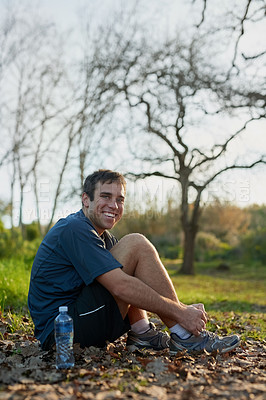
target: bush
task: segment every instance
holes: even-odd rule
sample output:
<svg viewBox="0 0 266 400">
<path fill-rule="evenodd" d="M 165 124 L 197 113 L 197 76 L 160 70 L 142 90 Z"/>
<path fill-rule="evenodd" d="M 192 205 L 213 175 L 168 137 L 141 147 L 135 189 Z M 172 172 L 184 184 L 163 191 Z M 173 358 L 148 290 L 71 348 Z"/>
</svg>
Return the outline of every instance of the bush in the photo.
<svg viewBox="0 0 266 400">
<path fill-rule="evenodd" d="M 25 225 L 24 224 L 26 235 L 26 239 L 29 241 L 33 241 L 38 238 L 40 237 L 39 227 L 37 222 L 32 222 L 31 224 Z"/>
<path fill-rule="evenodd" d="M 19 252 L 21 248 L 23 245 L 23 241 L 21 233 L 19 229 L 15 227 L 12 231 L 4 228 L 5 227 L 1 226 L 0 231 L 0 258 L 9 257 Z"/>
<path fill-rule="evenodd" d="M 262 228 L 256 231 L 251 231 L 244 236 L 242 237 L 240 247 L 242 254 L 242 256 L 246 262 L 254 261 L 258 261 L 264 264 L 266 264 L 266 228 Z"/>
<path fill-rule="evenodd" d="M 29 284 L 30 276 L 30 265 L 27 265 L 24 260 L 19 260 L 16 258 L 11 257 L 6 259 L 0 260 L 0 311 L 7 310 L 13 307 L 17 309 L 21 308 L 25 308 L 27 304 L 27 296 Z"/>
<path fill-rule="evenodd" d="M 23 240 L 21 230 L 18 228 L 8 229 L 4 228 L 2 221 L 0 219 L 0 259 L 13 257 L 22 260 L 26 262 L 32 263 L 36 253 L 41 241 L 40 237 L 36 236 L 36 229 L 29 224 L 29 232 L 28 230 L 30 240 Z"/>
<path fill-rule="evenodd" d="M 230 254 L 232 249 L 230 245 L 221 241 L 214 235 L 210 233 L 203 232 L 199 232 L 196 238 L 195 253 L 195 259 L 198 261 L 210 261 L 214 259 L 226 259 Z"/>
<path fill-rule="evenodd" d="M 181 251 L 180 241 L 179 237 L 173 236 L 175 235 L 161 236 L 151 236 L 147 238 L 151 241 L 156 248 L 160 256 L 161 257 L 171 259 L 175 259 L 180 258 Z"/>
<path fill-rule="evenodd" d="M 20 259 L 25 260 L 23 261 L 31 266 L 32 264 L 38 249 L 41 242 L 41 238 L 37 238 L 37 239 L 30 241 L 25 240 L 20 250 L 19 254 L 17 254 L 17 257 Z"/>
</svg>

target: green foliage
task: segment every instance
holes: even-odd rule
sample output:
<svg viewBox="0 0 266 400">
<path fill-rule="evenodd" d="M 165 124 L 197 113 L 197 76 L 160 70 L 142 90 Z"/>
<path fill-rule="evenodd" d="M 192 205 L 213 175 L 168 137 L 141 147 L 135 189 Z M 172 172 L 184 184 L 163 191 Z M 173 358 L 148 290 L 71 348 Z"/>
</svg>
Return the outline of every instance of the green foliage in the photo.
<svg viewBox="0 0 266 400">
<path fill-rule="evenodd" d="M 214 234 L 203 232 L 199 232 L 196 238 L 195 257 L 196 261 L 210 261 L 214 259 L 219 259 L 223 260 L 227 259 L 232 249 L 230 245 L 218 239 Z"/>
<path fill-rule="evenodd" d="M 174 259 L 181 257 L 182 249 L 181 236 L 180 213 L 178 206 L 173 206 L 173 202 L 170 198 L 164 210 L 159 210 L 155 202 L 149 204 L 149 206 L 145 212 L 141 213 L 133 209 L 129 205 L 121 221 L 113 228 L 112 233 L 118 238 L 120 238 L 127 234 L 137 232 L 143 234 L 151 241 L 158 251 L 161 257 L 164 257 Z"/>
<path fill-rule="evenodd" d="M 30 276 L 30 264 L 25 262 L 24 260 L 19 260 L 16 258 L 9 258 L 0 260 L 0 309 L 13 309 L 18 310 L 23 308 L 25 310 L 27 306 L 27 296 L 29 284 Z"/>
<path fill-rule="evenodd" d="M 228 312 L 214 311 L 208 312 L 209 320 L 207 324 L 207 329 L 218 334 L 222 336 L 228 334 L 237 333 L 241 335 L 242 340 L 246 340 L 250 338 L 254 340 L 264 340 L 266 336 L 266 331 L 265 314 L 261 313 L 250 313 L 248 312 L 236 313 L 232 311 Z"/>
<path fill-rule="evenodd" d="M 165 257 L 171 259 L 175 259 L 176 257 L 181 258 L 182 254 L 182 249 L 180 245 L 167 245 L 163 247 L 162 246 L 158 246 L 159 251 L 159 255 L 162 257 Z"/>
<path fill-rule="evenodd" d="M 235 206 L 217 201 L 209 205 L 203 209 L 200 221 L 200 230 L 196 237 L 195 256 L 195 261 L 203 261 L 220 260 L 229 261 L 233 260 L 238 261 L 242 259 L 245 263 L 256 261 L 266 264 L 266 241 L 265 236 L 266 214 L 266 206 L 254 206 L 241 209 Z M 183 235 L 180 223 L 180 211 L 178 206 L 173 200 L 169 199 L 164 209 L 159 209 L 155 201 L 149 202 L 146 211 L 141 213 L 134 208 L 134 203 L 128 204 L 123 218 L 111 231 L 119 238 L 129 233 L 138 232 L 146 236 L 156 247 L 161 257 L 174 259 L 183 257 Z M 0 258 L 15 256 L 28 262 L 32 262 L 42 238 L 40 237 L 38 224 L 34 222 L 28 225 L 24 225 L 24 233 L 27 240 L 23 240 L 20 228 L 6 229 L 0 219 Z"/>
<path fill-rule="evenodd" d="M 203 208 L 201 217 L 200 222 L 200 230 L 212 234 L 220 240 L 229 244 L 233 246 L 237 245 L 238 243 L 239 236 L 246 232 L 249 227 L 251 216 L 249 212 L 248 213 L 246 209 L 242 209 L 236 206 L 229 203 L 221 203 L 218 199 L 216 201 Z"/>
<path fill-rule="evenodd" d="M 237 319 L 241 325 L 245 326 L 247 319 L 255 318 L 251 324 L 254 327 L 248 331 L 243 328 L 243 336 L 244 335 L 258 339 L 263 339 L 265 335 L 265 319 L 263 323 L 262 313 L 266 310 L 265 297 L 265 283 L 266 274 L 265 267 L 259 264 L 246 265 L 242 264 L 232 264 L 229 271 L 222 272 L 217 268 L 217 262 L 207 263 L 196 263 L 197 276 L 183 276 L 178 273 L 180 266 L 180 260 L 163 259 L 178 293 L 180 300 L 188 304 L 199 302 L 203 302 L 211 318 L 208 328 L 215 328 L 213 320 L 217 326 L 226 327 L 228 334 L 233 330 Z M 0 260 L 0 311 L 9 316 L 10 322 L 10 332 L 15 331 L 25 325 L 25 329 L 32 331 L 32 324 L 28 314 L 27 305 L 27 298 L 30 275 L 30 268 L 31 264 L 12 258 L 8 259 Z"/>
<path fill-rule="evenodd" d="M 19 253 L 23 245 L 23 241 L 21 233 L 19 229 L 17 228 L 9 229 L 5 229 L 3 225 L 2 225 L 0 229 L 0 259 L 5 257 L 9 257 L 15 254 L 15 253 Z"/>
<path fill-rule="evenodd" d="M 264 227 L 254 231 L 250 231 L 245 235 L 241 238 L 241 244 L 240 248 L 242 253 L 242 256 L 244 260 L 248 261 L 251 259 L 254 261 L 258 261 L 265 264 L 266 262 L 266 228 Z"/>
<path fill-rule="evenodd" d="M 198 301 L 205 299 L 206 304 L 211 307 L 215 304 L 225 310 L 230 310 L 230 306 L 235 310 L 253 309 L 245 298 L 248 293 L 253 299 L 254 303 L 261 304 L 262 291 L 261 286 L 265 280 L 261 270 L 266 265 L 266 231 L 265 226 L 266 206 L 254 206 L 240 211 L 235 207 L 226 208 L 220 204 L 216 206 L 212 204 L 210 210 L 206 209 L 202 229 L 197 235 L 195 252 L 196 260 L 196 276 L 187 278 L 178 275 L 177 286 L 185 289 L 184 296 L 184 302 L 191 300 Z M 6 229 L 0 219 L 0 308 L 25 306 L 31 266 L 41 240 L 37 223 L 24 226 L 27 240 L 23 240 L 20 228 Z M 118 238 L 128 233 L 139 232 L 148 237 L 158 250 L 161 257 L 172 260 L 174 280 L 177 268 L 174 260 L 179 259 L 180 264 L 182 257 L 182 236 L 178 209 L 170 201 L 165 210 L 160 212 L 156 206 L 148 208 L 143 214 L 129 209 L 123 220 L 114 228 L 113 232 Z M 231 268 L 227 273 L 231 275 L 235 274 L 234 279 L 227 280 L 225 275 L 220 276 L 217 267 L 222 260 Z M 257 289 L 250 292 L 248 287 L 251 276 L 256 280 Z M 225 299 L 225 293 L 232 292 L 230 301 Z M 234 234 L 225 233 L 231 224 Z M 215 285 L 214 293 L 208 289 Z M 207 267 L 211 261 L 213 265 L 212 269 Z M 206 281 L 206 292 L 202 289 Z M 241 280 L 241 285 L 235 283 Z M 219 219 L 215 220 L 219 213 Z M 247 277 L 246 271 L 250 271 Z M 247 282 L 245 287 L 243 280 Z"/>
<path fill-rule="evenodd" d="M 209 261 L 213 260 L 228 261 L 234 260 L 237 261 L 242 258 L 245 263 L 251 263 L 255 260 L 265 264 L 266 254 L 265 234 L 266 216 L 266 206 L 254 206 L 243 209 L 238 208 L 237 206 L 226 203 L 222 204 L 219 200 L 203 208 L 202 215 L 200 221 L 200 232 L 196 235 L 195 254 L 195 261 Z M 182 258 L 183 247 L 182 240 L 183 235 L 180 223 L 180 211 L 178 205 L 169 199 L 167 205 L 163 210 L 159 210 L 155 202 L 150 204 L 145 212 L 141 213 L 129 205 L 124 217 L 113 229 L 113 233 L 119 238 L 129 233 L 136 232 L 144 234 L 156 247 L 161 257 L 169 258 L 173 259 L 178 258 Z"/>
<path fill-rule="evenodd" d="M 255 231 L 259 231 L 265 228 L 266 214 L 266 206 L 263 206 L 253 205 L 249 207 L 245 210 L 250 216 L 249 229 L 250 230 Z"/>
<path fill-rule="evenodd" d="M 15 227 L 12 229 L 6 229 L 0 219 L 0 259 L 11 257 L 15 257 L 19 260 L 23 260 L 26 262 L 32 262 L 34 258 L 38 248 L 41 241 L 41 238 L 38 232 L 38 227 L 36 223 L 33 223 L 29 225 L 25 225 L 26 239 L 27 240 L 23 240 L 21 229 Z"/>
<path fill-rule="evenodd" d="M 5 326 L 7 331 L 7 333 L 13 334 L 17 334 L 34 336 L 34 325 L 29 313 L 29 311 L 24 308 L 19 310 L 13 311 L 9 310 L 6 312 L 1 312 L 1 309 L 0 312 L 0 319 L 5 322 Z M 3 336 L 0 331 L 0 339 L 4 339 L 4 334 Z"/>
<path fill-rule="evenodd" d="M 266 333 L 266 326 L 265 313 L 266 309 L 265 294 L 265 289 L 266 271 L 265 266 L 259 263 L 247 264 L 230 264 L 230 269 L 225 271 L 219 270 L 217 262 L 207 263 L 196 263 L 196 267 L 197 275 L 188 277 L 178 274 L 180 263 L 172 265 L 172 260 L 165 260 L 165 264 L 168 268 L 170 275 L 181 301 L 187 304 L 191 304 L 200 302 L 204 303 L 210 319 L 207 329 L 212 329 L 213 321 L 214 318 L 216 322 L 213 330 L 218 333 L 225 334 L 237 331 L 241 328 L 243 338 L 251 337 L 257 340 L 261 340 L 265 339 Z M 236 326 L 236 319 L 237 319 L 240 327 Z M 249 325 L 247 320 L 253 318 Z M 219 332 L 219 326 L 224 330 Z"/>
<path fill-rule="evenodd" d="M 242 209 L 229 204 L 222 204 L 218 201 L 204 209 L 201 221 L 201 231 L 198 235 L 196 242 L 196 259 L 206 261 L 213 259 L 230 260 L 241 260 L 246 263 L 253 263 L 256 261 L 265 264 L 266 260 L 266 206 L 259 206 L 255 205 Z M 220 240 L 217 243 L 216 239 Z"/>
<path fill-rule="evenodd" d="M 26 263 L 31 266 L 35 257 L 36 253 L 38 249 L 42 239 L 40 238 L 36 238 L 35 240 L 31 241 L 24 240 L 21 250 L 17 256 L 18 258 L 24 260 L 25 262 Z"/>
<path fill-rule="evenodd" d="M 25 228 L 26 238 L 29 241 L 33 241 L 39 238 L 40 236 L 39 227 L 37 222 L 33 222 L 30 224 L 24 225 Z"/>
</svg>

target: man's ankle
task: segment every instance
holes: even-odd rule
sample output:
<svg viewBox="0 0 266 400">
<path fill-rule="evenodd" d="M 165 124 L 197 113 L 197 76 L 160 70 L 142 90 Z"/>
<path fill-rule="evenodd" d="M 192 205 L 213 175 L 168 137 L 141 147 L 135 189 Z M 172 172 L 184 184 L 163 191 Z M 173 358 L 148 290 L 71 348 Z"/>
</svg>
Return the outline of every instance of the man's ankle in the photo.
<svg viewBox="0 0 266 400">
<path fill-rule="evenodd" d="M 146 332 L 150 328 L 149 321 L 145 318 L 143 318 L 136 322 L 131 325 L 131 329 L 134 333 L 141 334 Z"/>
<path fill-rule="evenodd" d="M 181 326 L 182 325 L 177 324 L 170 328 L 169 328 L 171 333 L 175 333 L 177 335 L 182 339 L 186 339 L 190 337 L 191 335 L 192 334 Z"/>
</svg>

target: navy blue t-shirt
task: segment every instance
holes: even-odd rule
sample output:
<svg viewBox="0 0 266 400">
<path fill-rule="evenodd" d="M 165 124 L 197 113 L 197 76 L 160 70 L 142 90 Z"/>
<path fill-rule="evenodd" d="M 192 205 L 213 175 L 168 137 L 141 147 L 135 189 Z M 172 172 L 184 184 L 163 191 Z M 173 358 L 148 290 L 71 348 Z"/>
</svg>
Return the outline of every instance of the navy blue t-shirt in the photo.
<svg viewBox="0 0 266 400">
<path fill-rule="evenodd" d="M 117 239 L 107 231 L 100 237 L 88 218 L 84 214 L 82 210 L 65 218 L 59 220 L 46 235 L 39 248 L 32 267 L 30 284 L 28 296 L 28 305 L 35 327 L 35 336 L 42 344 L 52 331 L 54 326 L 54 320 L 58 313 L 58 306 L 69 305 L 75 301 L 83 287 L 92 283 L 96 277 L 113 269 L 122 267 L 120 263 L 115 259 L 109 251 L 117 242 Z"/>
</svg>

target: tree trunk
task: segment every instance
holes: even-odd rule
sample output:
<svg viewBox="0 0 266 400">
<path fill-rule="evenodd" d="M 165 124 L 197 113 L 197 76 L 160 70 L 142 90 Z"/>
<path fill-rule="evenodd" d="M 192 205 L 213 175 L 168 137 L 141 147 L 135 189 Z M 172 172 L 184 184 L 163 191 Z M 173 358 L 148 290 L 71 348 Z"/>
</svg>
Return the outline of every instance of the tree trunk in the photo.
<svg viewBox="0 0 266 400">
<path fill-rule="evenodd" d="M 41 225 L 40 216 L 40 209 L 39 198 L 37 186 L 37 179 L 36 164 L 34 170 L 33 168 L 34 184 L 34 192 L 36 204 L 37 220 L 39 235 L 41 235 L 43 238 L 44 236 Z"/>
<path fill-rule="evenodd" d="M 194 261 L 195 241 L 197 231 L 196 227 L 192 227 L 191 225 L 185 230 L 184 243 L 184 252 L 182 268 L 181 267 L 180 273 L 182 273 L 188 275 L 193 275 L 195 274 L 194 265 Z"/>
<path fill-rule="evenodd" d="M 71 130 L 68 139 L 68 145 L 66 151 L 64 162 L 60 172 L 59 178 L 55 195 L 52 211 L 51 217 L 45 231 L 45 234 L 49 231 L 52 226 L 53 222 L 53 220 L 57 206 L 59 196 L 61 192 L 61 188 L 63 180 L 63 176 L 64 176 L 69 159 L 70 151 L 71 150 L 74 138 L 75 135 L 72 136 L 72 128 Z"/>
<path fill-rule="evenodd" d="M 24 185 L 21 185 L 20 188 L 20 197 L 19 214 L 19 225 L 21 232 L 23 240 L 27 239 L 26 238 L 26 235 L 25 226 L 23 222 L 23 210 L 24 194 L 23 189 L 24 191 Z"/>
</svg>

